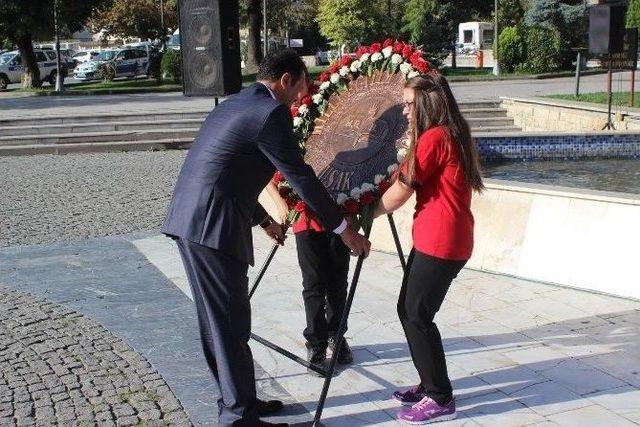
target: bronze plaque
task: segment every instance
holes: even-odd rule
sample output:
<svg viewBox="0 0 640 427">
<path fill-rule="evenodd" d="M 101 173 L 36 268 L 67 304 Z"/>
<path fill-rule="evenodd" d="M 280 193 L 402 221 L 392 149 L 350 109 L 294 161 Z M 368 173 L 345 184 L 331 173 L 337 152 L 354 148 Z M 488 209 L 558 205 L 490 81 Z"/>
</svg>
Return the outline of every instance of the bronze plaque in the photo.
<svg viewBox="0 0 640 427">
<path fill-rule="evenodd" d="M 403 107 L 402 92 L 404 85 L 404 78 L 401 73 L 393 74 L 376 71 L 371 77 L 361 75 L 349 84 L 349 89 L 341 94 L 334 94 L 330 97 L 328 106 L 324 114 L 316 120 L 313 132 L 307 139 L 305 161 L 310 164 L 323 184 L 334 197 L 339 193 L 349 194 L 351 190 L 365 183 L 373 184 L 375 175 L 379 174 L 386 175 L 388 167 L 397 162 L 397 149 L 404 144 L 408 123 L 402 113 Z"/>
</svg>

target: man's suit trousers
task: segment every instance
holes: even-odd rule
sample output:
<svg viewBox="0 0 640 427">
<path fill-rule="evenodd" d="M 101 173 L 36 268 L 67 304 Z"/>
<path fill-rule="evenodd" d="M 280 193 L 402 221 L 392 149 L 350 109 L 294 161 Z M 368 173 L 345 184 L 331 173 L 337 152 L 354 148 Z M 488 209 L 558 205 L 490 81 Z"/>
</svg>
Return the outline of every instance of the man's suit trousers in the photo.
<svg viewBox="0 0 640 427">
<path fill-rule="evenodd" d="M 192 291 L 196 307 L 201 339 L 206 361 L 218 384 L 222 397 L 218 401 L 220 426 L 251 426 L 257 423 L 255 377 L 252 355 L 248 342 L 250 336 L 251 320 L 250 305 L 248 295 L 248 264 L 214 249 L 180 238 L 177 243 Z"/>
</svg>

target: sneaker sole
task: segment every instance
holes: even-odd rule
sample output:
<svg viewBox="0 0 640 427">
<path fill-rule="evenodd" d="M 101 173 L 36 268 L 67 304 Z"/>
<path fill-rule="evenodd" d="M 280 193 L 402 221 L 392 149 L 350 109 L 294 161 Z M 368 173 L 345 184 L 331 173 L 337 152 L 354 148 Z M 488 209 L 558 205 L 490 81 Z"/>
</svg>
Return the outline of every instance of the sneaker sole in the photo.
<svg viewBox="0 0 640 427">
<path fill-rule="evenodd" d="M 398 420 L 403 423 L 413 425 L 422 425 L 444 421 L 450 421 L 456 419 L 458 413 L 454 413 L 449 415 L 444 415 L 439 417 L 424 421 L 412 421 L 404 420 L 398 417 Z"/>
</svg>

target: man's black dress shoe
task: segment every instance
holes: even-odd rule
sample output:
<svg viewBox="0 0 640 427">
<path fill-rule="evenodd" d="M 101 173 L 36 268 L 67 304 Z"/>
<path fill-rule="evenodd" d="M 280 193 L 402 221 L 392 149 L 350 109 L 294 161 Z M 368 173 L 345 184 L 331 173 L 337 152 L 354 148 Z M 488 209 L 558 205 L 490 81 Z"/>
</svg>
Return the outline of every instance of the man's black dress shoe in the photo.
<svg viewBox="0 0 640 427">
<path fill-rule="evenodd" d="M 283 409 L 284 406 L 281 400 L 262 400 L 258 399 L 256 404 L 257 412 L 260 417 L 270 415 L 275 413 Z M 279 423 L 275 425 L 280 425 Z"/>
</svg>

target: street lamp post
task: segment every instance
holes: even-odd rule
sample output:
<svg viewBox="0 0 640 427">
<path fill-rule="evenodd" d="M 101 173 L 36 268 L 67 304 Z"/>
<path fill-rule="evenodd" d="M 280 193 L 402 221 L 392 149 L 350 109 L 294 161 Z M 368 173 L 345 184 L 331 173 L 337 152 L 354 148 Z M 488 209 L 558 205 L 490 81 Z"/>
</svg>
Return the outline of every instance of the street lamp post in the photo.
<svg viewBox="0 0 640 427">
<path fill-rule="evenodd" d="M 494 61 L 493 70 L 493 75 L 498 76 L 500 72 L 498 61 L 498 0 L 494 0 L 494 9 L 495 13 L 494 20 L 494 40 L 493 57 Z"/>
<path fill-rule="evenodd" d="M 267 0 L 263 0 L 263 32 L 264 36 L 263 49 L 263 56 L 266 57 L 268 53 L 268 38 L 267 17 Z"/>
<path fill-rule="evenodd" d="M 166 32 L 164 24 L 164 11 L 163 0 L 160 0 L 160 9 L 161 29 L 161 36 L 163 52 L 165 50 L 166 46 Z"/>
<path fill-rule="evenodd" d="M 62 68 L 61 65 L 60 46 L 59 37 L 58 14 L 58 0 L 54 0 L 54 23 L 55 41 L 56 63 L 56 73 L 55 92 L 63 92 L 64 90 L 63 77 L 61 72 Z"/>
</svg>

